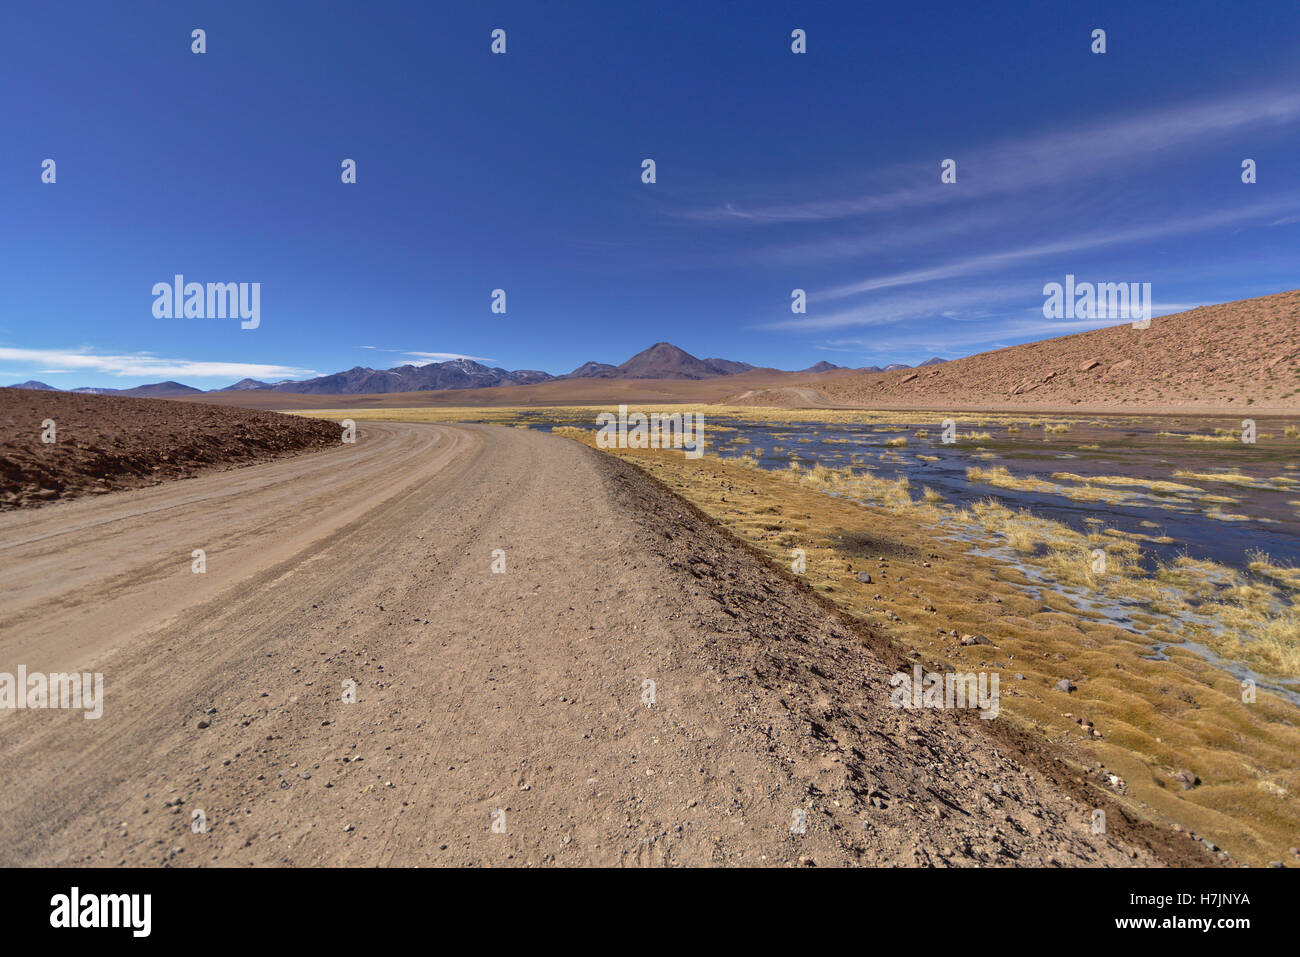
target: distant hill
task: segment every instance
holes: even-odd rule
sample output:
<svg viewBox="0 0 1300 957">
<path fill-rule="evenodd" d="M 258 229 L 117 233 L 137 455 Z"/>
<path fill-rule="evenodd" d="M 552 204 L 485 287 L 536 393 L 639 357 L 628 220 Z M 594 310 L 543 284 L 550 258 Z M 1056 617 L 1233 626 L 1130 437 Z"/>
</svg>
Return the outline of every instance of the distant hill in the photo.
<svg viewBox="0 0 1300 957">
<path fill-rule="evenodd" d="M 1263 297 L 1203 307 L 1151 320 L 1148 328 L 1136 330 L 1130 323 L 1014 346 L 959 359 L 871 375 L 864 371 L 815 384 L 831 402 L 892 408 L 959 408 L 991 410 L 1002 408 L 1135 408 L 1244 410 L 1251 409 L 1300 410 L 1300 289 Z"/>
<path fill-rule="evenodd" d="M 491 368 L 469 359 L 457 359 L 444 362 L 421 365 L 405 365 L 386 370 L 378 370 L 358 366 L 346 371 L 301 381 L 286 381 L 267 387 L 275 391 L 303 394 L 376 394 L 433 390 L 460 389 L 526 384 L 546 381 L 554 377 L 546 373 L 530 370 L 508 371 L 501 368 Z"/>
<path fill-rule="evenodd" d="M 823 360 L 805 369 L 800 371 L 804 373 L 813 374 L 836 370 L 843 367 L 834 364 L 827 361 Z"/>
<path fill-rule="evenodd" d="M 585 363 L 563 378 L 534 370 L 510 370 L 486 366 L 469 359 L 458 359 L 418 366 L 406 365 L 384 370 L 356 367 L 346 371 L 302 381 L 286 381 L 270 385 L 246 379 L 232 389 L 267 389 L 289 393 L 335 395 L 453 390 L 536 384 L 560 378 L 638 379 L 642 378 L 701 379 L 740 373 L 755 368 L 746 363 L 716 358 L 701 360 L 673 345 L 661 341 L 618 366 L 592 361 Z"/>
<path fill-rule="evenodd" d="M 618 367 L 608 364 L 589 361 L 570 372 L 566 378 L 618 378 L 620 374 Z"/>
<path fill-rule="evenodd" d="M 80 387 L 68 390 L 71 394 L 103 395 L 154 398 L 168 398 L 198 394 L 204 391 L 172 380 L 162 382 L 142 385 L 128 389 L 118 389 L 95 387 Z"/>
<path fill-rule="evenodd" d="M 702 361 L 719 375 L 727 375 L 738 374 L 756 369 L 753 365 L 737 361 L 718 358 L 707 358 Z"/>
<path fill-rule="evenodd" d="M 144 397 L 163 398 L 195 394 L 204 391 L 170 380 L 158 383 L 148 384 L 124 390 L 115 390 L 114 394 L 131 397 Z"/>
<path fill-rule="evenodd" d="M 719 358 L 700 359 L 667 342 L 659 342 L 627 360 L 618 366 L 592 361 L 585 363 L 563 378 L 644 379 L 687 379 L 696 380 L 743 373 L 756 368 L 748 363 Z"/>
<path fill-rule="evenodd" d="M 701 380 L 755 371 L 755 365 L 722 358 L 700 359 L 669 343 L 659 342 L 617 366 L 595 361 L 586 362 L 567 375 L 557 377 L 538 370 L 511 370 L 487 366 L 470 359 L 457 359 L 420 365 L 408 364 L 382 370 L 358 366 L 351 369 L 304 380 L 282 380 L 271 383 L 247 377 L 214 392 L 277 392 L 312 395 L 361 395 L 490 388 L 503 386 L 532 385 L 560 379 L 670 379 Z M 73 393 L 143 397 L 182 397 L 203 391 L 172 380 L 123 390 L 87 386 L 69 390 Z M 804 371 L 824 371 L 839 368 L 824 362 Z M 18 387 L 58 390 L 43 383 L 32 382 Z"/>
<path fill-rule="evenodd" d="M 272 384 L 250 378 L 244 378 L 237 382 L 220 390 L 213 391 L 234 391 L 247 390 L 268 389 L 272 388 Z"/>
<path fill-rule="evenodd" d="M 47 391 L 62 391 L 45 383 L 35 380 L 28 380 L 28 381 L 7 387 L 11 388 Z"/>
<path fill-rule="evenodd" d="M 620 377 L 650 379 L 703 379 L 747 370 L 753 367 L 740 363 L 729 363 L 725 360 L 702 360 L 667 342 L 659 342 L 635 355 L 618 366 Z"/>
<path fill-rule="evenodd" d="M 917 367 L 925 367 L 942 364 L 948 361 L 939 357 L 933 357 L 920 363 Z"/>
</svg>

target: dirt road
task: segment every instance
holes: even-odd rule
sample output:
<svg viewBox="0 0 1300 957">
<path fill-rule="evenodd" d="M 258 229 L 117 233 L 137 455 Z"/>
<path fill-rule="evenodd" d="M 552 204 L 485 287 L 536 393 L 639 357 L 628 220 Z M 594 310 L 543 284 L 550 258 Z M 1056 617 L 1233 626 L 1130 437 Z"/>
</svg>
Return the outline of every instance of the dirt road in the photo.
<svg viewBox="0 0 1300 957">
<path fill-rule="evenodd" d="M 0 515 L 0 671 L 90 671 L 104 674 L 103 717 L 91 721 L 75 710 L 0 710 L 0 864 L 142 865 L 725 864 L 1158 864 L 1140 835 L 1091 835 L 1090 809 L 1020 762 L 969 713 L 889 708 L 889 664 L 846 622 L 639 472 L 565 439 L 507 428 L 363 423 L 357 445 L 150 488 Z M 206 572 L 194 573 L 194 549 L 205 551 Z"/>
</svg>

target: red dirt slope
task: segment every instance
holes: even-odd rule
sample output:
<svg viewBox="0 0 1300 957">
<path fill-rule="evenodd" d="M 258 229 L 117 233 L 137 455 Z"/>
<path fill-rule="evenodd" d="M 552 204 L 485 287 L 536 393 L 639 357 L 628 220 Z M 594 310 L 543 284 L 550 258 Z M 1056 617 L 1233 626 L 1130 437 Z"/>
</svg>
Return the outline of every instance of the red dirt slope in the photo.
<svg viewBox="0 0 1300 957">
<path fill-rule="evenodd" d="M 36 505 L 52 500 L 159 483 L 164 480 L 189 477 L 202 468 L 244 465 L 292 453 L 338 446 L 342 432 L 336 423 L 270 413 L 161 400 L 0 388 L 0 510 Z M 45 420 L 53 420 L 55 443 L 42 443 Z"/>
<path fill-rule="evenodd" d="M 1150 320 L 1149 328 L 1138 330 L 1127 324 L 988 352 L 931 367 L 809 381 L 834 403 L 895 408 L 926 408 L 1094 410 L 1119 409 L 1232 411 L 1248 407 L 1254 412 L 1300 410 L 1300 290 L 1207 307 Z"/>
</svg>

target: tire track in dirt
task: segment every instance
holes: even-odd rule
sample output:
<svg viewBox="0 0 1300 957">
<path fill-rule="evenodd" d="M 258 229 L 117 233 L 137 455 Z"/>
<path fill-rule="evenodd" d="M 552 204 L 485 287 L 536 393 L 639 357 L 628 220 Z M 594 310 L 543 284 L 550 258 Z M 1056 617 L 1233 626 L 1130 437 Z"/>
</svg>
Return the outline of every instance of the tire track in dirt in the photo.
<svg viewBox="0 0 1300 957">
<path fill-rule="evenodd" d="M 951 712 L 903 712 L 887 707 L 889 668 L 854 629 L 634 468 L 557 437 L 498 427 L 362 424 L 359 445 L 184 482 L 0 517 L 0 584 L 23 595 L 5 614 L 0 666 L 67 670 L 89 664 L 106 675 L 105 717 L 93 722 L 67 710 L 0 713 L 0 863 L 322 865 L 1129 863 L 1128 850 L 1087 830 L 1087 809 Z M 240 566 L 213 577 L 190 574 L 187 541 L 211 535 L 210 569 L 236 555 Z M 43 578 L 12 568 L 27 556 L 40 560 Z M 190 830 L 190 809 L 203 809 L 207 831 Z M 493 548 L 505 549 L 506 573 L 492 573 Z M 357 703 L 340 700 L 347 680 L 357 683 Z M 644 681 L 655 681 L 654 707 L 642 702 Z M 790 830 L 795 810 L 805 812 L 806 831 Z M 495 810 L 505 811 L 505 833 L 491 830 Z M 1146 848 L 1137 848 L 1137 863 L 1157 862 Z"/>
</svg>

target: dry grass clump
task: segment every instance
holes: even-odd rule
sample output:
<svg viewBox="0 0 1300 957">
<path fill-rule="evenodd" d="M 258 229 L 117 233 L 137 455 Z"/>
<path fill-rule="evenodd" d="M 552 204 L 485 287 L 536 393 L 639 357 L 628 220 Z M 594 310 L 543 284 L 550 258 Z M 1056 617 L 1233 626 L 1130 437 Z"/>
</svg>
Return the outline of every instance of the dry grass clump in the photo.
<svg viewBox="0 0 1300 957">
<path fill-rule="evenodd" d="M 821 491 L 832 492 L 859 501 L 879 504 L 894 508 L 911 508 L 914 504 L 910 494 L 910 484 L 907 478 L 887 479 L 846 468 L 830 468 L 817 463 L 808 469 L 801 469 L 793 462 L 791 470 L 784 474 Z"/>
<path fill-rule="evenodd" d="M 565 436 L 573 438 L 581 439 L 590 434 L 590 430 L 577 427 L 560 425 L 552 427 L 551 434 L 556 435 Z"/>
<path fill-rule="evenodd" d="M 886 447 L 906 447 L 908 443 L 907 437 L 898 437 L 889 439 L 884 443 Z"/>
<path fill-rule="evenodd" d="M 1067 472 L 1055 472 L 1051 477 L 1058 481 L 1072 481 L 1080 484 L 1145 488 L 1155 492 L 1171 493 L 1184 492 L 1202 492 L 1203 490 L 1194 486 L 1165 481 L 1123 476 L 1084 476 Z"/>
<path fill-rule="evenodd" d="M 1209 509 L 1204 513 L 1205 517 L 1218 521 L 1229 522 L 1243 522 L 1252 521 L 1252 516 L 1244 515 L 1237 513 L 1227 513 L 1217 509 Z"/>
<path fill-rule="evenodd" d="M 1178 470 L 1174 472 L 1174 478 L 1184 478 L 1206 482 L 1217 482 L 1240 485 L 1253 486 L 1258 484 L 1256 479 L 1239 472 L 1200 472 L 1188 470 Z"/>
<path fill-rule="evenodd" d="M 1002 466 L 987 468 L 972 466 L 966 472 L 968 481 L 1012 490 L 1052 494 L 1083 502 L 1097 502 L 1111 504 L 1122 504 L 1129 496 L 1122 492 L 1103 488 L 1064 486 L 1043 480 L 1033 475 L 1016 476 Z"/>
<path fill-rule="evenodd" d="M 1057 522 L 989 500 L 951 513 L 957 522 L 978 525 L 989 536 L 997 535 L 1027 563 L 1037 568 L 1058 586 L 1071 586 L 1100 599 L 1146 605 L 1168 630 L 1209 648 L 1226 659 L 1241 661 L 1263 674 L 1300 677 L 1300 617 L 1292 597 L 1270 584 L 1249 582 L 1239 571 L 1213 562 L 1182 557 L 1156 566 L 1152 573 L 1145 572 L 1142 545 L 1117 530 L 1095 528 L 1086 535 Z M 1264 556 L 1255 558 L 1260 573 L 1276 579 L 1286 588 L 1300 588 L 1300 569 L 1277 567 Z"/>
<path fill-rule="evenodd" d="M 986 484 L 1018 491 L 1055 492 L 1060 487 L 1031 475 L 1022 477 L 1013 475 L 1003 465 L 987 468 L 973 466 L 966 469 L 967 480 L 974 483 Z"/>
<path fill-rule="evenodd" d="M 1300 590 L 1300 568 L 1289 565 L 1280 565 L 1273 562 L 1269 554 L 1260 550 L 1256 549 L 1248 552 L 1249 563 L 1248 568 L 1257 574 L 1264 575 L 1277 581 L 1288 587 Z"/>
</svg>

